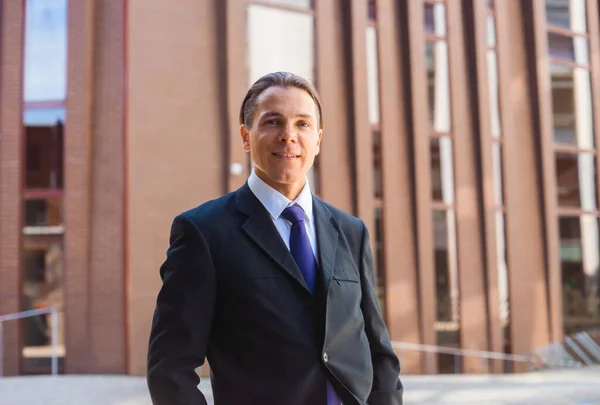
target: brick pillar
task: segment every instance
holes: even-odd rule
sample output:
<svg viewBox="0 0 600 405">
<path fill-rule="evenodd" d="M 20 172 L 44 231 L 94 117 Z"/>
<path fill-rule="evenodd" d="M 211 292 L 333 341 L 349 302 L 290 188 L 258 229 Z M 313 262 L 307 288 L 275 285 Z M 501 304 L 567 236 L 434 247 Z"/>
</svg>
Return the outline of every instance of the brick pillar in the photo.
<svg viewBox="0 0 600 405">
<path fill-rule="evenodd" d="M 22 123 L 23 19 L 24 2 L 17 0 L 3 2 L 0 26 L 1 30 L 0 101 L 0 314 L 12 313 L 20 310 L 21 283 L 22 231 L 22 196 L 24 164 Z M 18 322 L 12 321 L 4 324 L 3 331 L 3 361 L 0 365 L 3 369 L 3 375 L 14 375 L 19 373 L 20 363 L 20 340 Z"/>
</svg>

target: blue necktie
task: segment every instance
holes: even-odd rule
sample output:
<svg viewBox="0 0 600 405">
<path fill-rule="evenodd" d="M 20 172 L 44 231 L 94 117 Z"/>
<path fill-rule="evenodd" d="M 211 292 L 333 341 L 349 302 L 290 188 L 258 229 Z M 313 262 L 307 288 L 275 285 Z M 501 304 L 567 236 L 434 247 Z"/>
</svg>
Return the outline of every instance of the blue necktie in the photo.
<svg viewBox="0 0 600 405">
<path fill-rule="evenodd" d="M 310 291 L 314 296 L 317 271 L 317 264 L 305 226 L 305 214 L 303 209 L 297 205 L 293 205 L 286 208 L 281 215 L 292 223 L 289 243 L 291 253 L 297 264 L 301 272 Z M 329 382 L 327 382 L 327 405 L 341 405 L 340 399 Z"/>
</svg>

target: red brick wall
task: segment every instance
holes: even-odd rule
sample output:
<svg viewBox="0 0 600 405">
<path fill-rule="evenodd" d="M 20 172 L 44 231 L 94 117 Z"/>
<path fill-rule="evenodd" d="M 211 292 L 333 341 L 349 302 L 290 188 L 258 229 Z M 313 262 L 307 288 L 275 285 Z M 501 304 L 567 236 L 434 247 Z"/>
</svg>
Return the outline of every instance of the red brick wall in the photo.
<svg viewBox="0 0 600 405">
<path fill-rule="evenodd" d="M 128 61 L 127 80 L 128 84 L 127 117 L 127 225 L 127 281 L 129 344 L 129 373 L 141 374 L 145 372 L 148 337 L 153 309 L 160 282 L 158 271 L 168 246 L 169 229 L 173 218 L 176 214 L 222 194 L 224 176 L 225 132 L 221 124 L 220 74 L 216 56 L 222 51 L 217 48 L 217 1 L 179 0 L 176 7 L 162 0 L 128 1 Z"/>
<path fill-rule="evenodd" d="M 90 337 L 89 330 L 91 321 L 89 314 L 90 280 L 89 275 L 90 237 L 90 219 L 91 203 L 90 199 L 91 157 L 92 152 L 91 137 L 92 60 L 89 54 L 93 40 L 93 32 L 92 28 L 93 12 L 91 1 L 70 2 L 68 14 L 68 37 L 67 118 L 65 128 L 65 196 L 64 201 L 65 217 L 65 274 L 66 342 L 67 352 L 65 364 L 67 373 L 81 373 L 90 371 Z"/>
<path fill-rule="evenodd" d="M 65 212 L 66 232 L 65 236 L 66 286 L 66 371 L 70 373 L 125 373 L 126 368 L 123 223 L 124 180 L 123 175 L 124 79 L 123 2 L 71 2 L 69 12 L 69 71 L 68 82 L 69 102 L 67 108 L 65 178 Z"/>
<path fill-rule="evenodd" d="M 20 310 L 20 287 L 22 210 L 23 154 L 24 143 L 21 130 L 22 118 L 21 110 L 22 102 L 22 51 L 23 47 L 22 36 L 23 6 L 21 1 L 14 0 L 3 2 L 2 18 L 0 22 L 1 38 L 0 48 L 2 54 L 0 71 L 0 195 L 0 314 L 15 312 Z M 13 321 L 4 324 L 3 356 L 3 375 L 13 375 L 18 373 L 20 360 L 18 323 Z"/>
<path fill-rule="evenodd" d="M 124 2 L 96 2 L 95 16 L 94 97 L 92 136 L 92 182 L 91 235 L 90 276 L 91 293 L 89 302 L 90 332 L 90 360 L 94 373 L 126 373 L 126 367 L 124 243 L 124 172 L 123 149 L 124 115 L 124 13 Z"/>
</svg>

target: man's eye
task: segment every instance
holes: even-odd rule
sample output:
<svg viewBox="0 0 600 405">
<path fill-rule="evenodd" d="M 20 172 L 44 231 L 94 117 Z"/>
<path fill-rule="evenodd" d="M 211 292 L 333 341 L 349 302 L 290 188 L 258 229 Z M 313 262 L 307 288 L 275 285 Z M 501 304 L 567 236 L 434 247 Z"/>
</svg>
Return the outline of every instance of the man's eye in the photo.
<svg viewBox="0 0 600 405">
<path fill-rule="evenodd" d="M 306 122 L 299 122 L 298 125 L 302 127 L 309 127 L 309 124 Z"/>
<path fill-rule="evenodd" d="M 271 120 L 266 121 L 266 124 L 271 125 L 277 125 L 279 124 L 279 120 L 275 119 L 271 119 Z"/>
</svg>

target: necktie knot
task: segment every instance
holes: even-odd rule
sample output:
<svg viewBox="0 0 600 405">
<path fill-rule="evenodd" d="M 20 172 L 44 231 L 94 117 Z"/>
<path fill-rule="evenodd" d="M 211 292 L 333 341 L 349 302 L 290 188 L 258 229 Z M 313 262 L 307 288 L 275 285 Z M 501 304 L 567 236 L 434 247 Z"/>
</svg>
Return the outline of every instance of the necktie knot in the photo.
<svg viewBox="0 0 600 405">
<path fill-rule="evenodd" d="M 304 221 L 305 217 L 305 215 L 304 211 L 300 206 L 296 205 L 293 205 L 288 207 L 282 212 L 281 216 L 289 221 L 293 224 L 295 224 Z"/>
</svg>

